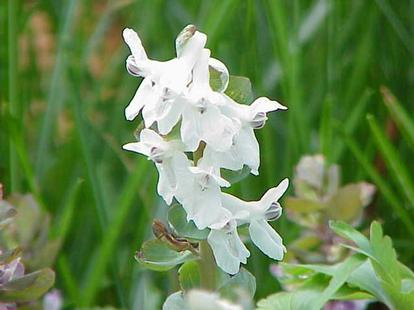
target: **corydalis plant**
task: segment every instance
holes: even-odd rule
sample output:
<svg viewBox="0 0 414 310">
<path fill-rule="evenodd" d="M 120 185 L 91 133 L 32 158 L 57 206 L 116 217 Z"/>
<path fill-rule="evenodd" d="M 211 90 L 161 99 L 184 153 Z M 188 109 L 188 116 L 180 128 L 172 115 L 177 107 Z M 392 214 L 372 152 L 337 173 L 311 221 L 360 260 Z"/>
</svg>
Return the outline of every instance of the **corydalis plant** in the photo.
<svg viewBox="0 0 414 310">
<path fill-rule="evenodd" d="M 375 193 L 375 186 L 367 182 L 349 183 L 344 185 L 340 185 L 340 167 L 334 164 L 330 165 L 321 154 L 312 156 L 308 155 L 303 156 L 295 168 L 293 181 L 295 197 L 286 197 L 285 202 L 288 218 L 302 226 L 302 234 L 297 240 L 290 244 L 290 261 L 294 259 L 303 262 L 311 263 L 320 262 L 336 262 L 344 258 L 348 252 L 343 248 L 339 246 L 340 239 L 328 229 L 328 220 L 343 220 L 354 226 L 362 222 L 364 209 L 372 200 Z"/>
<path fill-rule="evenodd" d="M 288 179 L 283 180 L 277 187 L 269 189 L 259 201 L 244 201 L 234 196 L 222 192 L 222 188 L 228 188 L 231 184 L 221 176 L 221 169 L 239 171 L 246 167 L 257 176 L 260 162 L 259 147 L 254 130 L 264 127 L 268 112 L 287 109 L 283 105 L 264 97 L 259 98 L 249 105 L 242 105 L 226 94 L 230 79 L 227 68 L 218 60 L 210 57 L 210 50 L 204 48 L 207 40 L 206 35 L 196 30 L 195 26 L 189 24 L 179 35 L 176 40 L 177 58 L 163 62 L 153 60 L 148 57 L 137 34 L 131 29 L 124 29 L 123 36 L 131 52 L 126 62 L 127 71 L 132 75 L 143 79 L 131 101 L 125 110 L 125 115 L 128 120 L 133 120 L 141 113 L 145 128 L 139 133 L 138 142 L 126 144 L 124 148 L 144 155 L 154 162 L 159 174 L 157 191 L 169 206 L 175 201 L 183 208 L 188 225 L 193 225 L 201 232 L 196 238 L 193 233 L 190 238 L 202 240 L 206 239 L 213 252 L 216 263 L 225 273 L 234 274 L 239 273 L 240 263 L 246 263 L 250 253 L 238 235 L 238 226 L 247 225 L 251 239 L 265 255 L 281 261 L 285 251 L 281 237 L 267 222 L 276 219 L 281 215 L 281 208 L 278 201 L 288 187 Z M 187 242 L 176 238 L 185 236 L 169 236 L 168 232 L 158 233 L 173 250 L 180 251 L 179 242 Z M 145 255 L 154 250 L 147 243 L 137 257 L 145 262 Z M 188 242 L 188 246 L 193 246 L 193 254 L 198 252 L 198 245 Z M 184 254 L 177 256 L 177 261 L 184 262 Z M 207 245 L 201 240 L 201 249 Z M 210 82 L 214 75 L 214 83 Z"/>
</svg>

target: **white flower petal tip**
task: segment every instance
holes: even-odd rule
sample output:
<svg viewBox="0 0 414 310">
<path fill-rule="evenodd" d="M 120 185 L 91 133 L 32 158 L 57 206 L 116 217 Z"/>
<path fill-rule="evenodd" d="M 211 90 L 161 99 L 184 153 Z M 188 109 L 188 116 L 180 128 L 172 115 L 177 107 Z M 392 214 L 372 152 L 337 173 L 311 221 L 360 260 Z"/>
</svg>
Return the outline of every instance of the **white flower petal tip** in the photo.
<svg viewBox="0 0 414 310">
<path fill-rule="evenodd" d="M 264 207 L 262 208 L 267 208 L 273 203 L 277 202 L 280 198 L 286 191 L 289 185 L 289 180 L 286 178 L 280 182 L 277 186 L 270 189 L 264 194 L 260 201 L 260 204 Z"/>
<path fill-rule="evenodd" d="M 276 101 L 270 99 L 266 97 L 260 97 L 255 100 L 252 104 L 252 105 L 257 111 L 266 112 L 281 110 L 285 110 L 289 109 L 285 106 Z"/>
<path fill-rule="evenodd" d="M 125 109 L 125 116 L 126 120 L 131 121 L 135 119 L 139 113 L 140 112 L 136 112 L 135 109 L 132 108 L 134 107 L 128 106 Z"/>
<path fill-rule="evenodd" d="M 288 188 L 289 186 L 289 180 L 290 179 L 286 178 L 282 180 L 276 188 L 280 194 L 279 198 L 283 195 Z"/>
<path fill-rule="evenodd" d="M 134 30 L 129 28 L 125 28 L 123 31 L 122 35 L 125 42 L 128 46 L 131 52 L 135 59 L 135 61 L 144 60 L 148 60 L 145 50 L 142 45 L 141 41 L 138 35 Z"/>
<path fill-rule="evenodd" d="M 122 146 L 122 149 L 129 151 L 137 152 L 137 144 L 139 143 L 135 142 L 132 142 L 134 143 L 128 143 Z"/>
<path fill-rule="evenodd" d="M 137 38 L 138 38 L 138 36 L 136 32 L 130 28 L 125 28 L 122 33 L 124 40 L 128 45 L 133 40 Z"/>
</svg>

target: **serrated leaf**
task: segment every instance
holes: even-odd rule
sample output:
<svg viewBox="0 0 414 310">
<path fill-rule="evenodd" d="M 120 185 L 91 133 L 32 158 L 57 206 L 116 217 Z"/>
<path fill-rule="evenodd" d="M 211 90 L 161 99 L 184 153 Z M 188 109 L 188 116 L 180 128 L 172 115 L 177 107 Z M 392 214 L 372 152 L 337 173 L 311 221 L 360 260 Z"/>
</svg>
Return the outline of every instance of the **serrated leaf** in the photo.
<svg viewBox="0 0 414 310">
<path fill-rule="evenodd" d="M 135 257 L 138 262 L 147 268 L 152 270 L 159 271 L 165 271 L 169 270 L 178 265 L 196 258 L 190 251 L 177 252 L 173 250 L 165 243 L 157 239 L 145 241 L 140 251 L 136 255 Z"/>
<path fill-rule="evenodd" d="M 205 240 L 207 237 L 210 229 L 198 230 L 193 221 L 187 221 L 187 216 L 185 211 L 182 206 L 178 204 L 174 204 L 169 208 L 168 215 L 168 221 L 174 231 L 179 237 L 197 240 Z"/>
<path fill-rule="evenodd" d="M 329 224 L 330 227 L 335 233 L 344 238 L 352 241 L 361 249 L 367 253 L 371 253 L 370 245 L 368 240 L 365 236 L 348 224 L 342 221 L 330 221 Z"/>
<path fill-rule="evenodd" d="M 249 79 L 245 77 L 240 76 L 236 76 L 230 75 L 229 82 L 229 83 L 225 92 L 225 94 L 226 94 L 235 101 L 242 104 L 250 104 L 253 100 L 253 93 L 251 83 Z"/>
<path fill-rule="evenodd" d="M 178 273 L 178 277 L 180 285 L 183 291 L 186 291 L 193 288 L 197 288 L 200 287 L 200 274 L 199 265 L 197 261 L 190 261 L 185 263 L 179 268 Z"/>
<path fill-rule="evenodd" d="M 0 301 L 5 302 L 26 302 L 34 300 L 40 297 L 45 293 L 53 286 L 55 278 L 55 274 L 50 268 L 46 268 L 26 275 L 8 282 L 0 286 Z"/>
<path fill-rule="evenodd" d="M 372 260 L 372 264 L 377 275 L 383 282 L 391 284 L 397 288 L 397 290 L 400 290 L 401 280 L 399 268 L 396 253 L 392 245 L 391 239 L 387 236 L 383 236 L 382 226 L 377 222 L 374 221 L 370 227 L 370 242 L 374 259 Z"/>
</svg>

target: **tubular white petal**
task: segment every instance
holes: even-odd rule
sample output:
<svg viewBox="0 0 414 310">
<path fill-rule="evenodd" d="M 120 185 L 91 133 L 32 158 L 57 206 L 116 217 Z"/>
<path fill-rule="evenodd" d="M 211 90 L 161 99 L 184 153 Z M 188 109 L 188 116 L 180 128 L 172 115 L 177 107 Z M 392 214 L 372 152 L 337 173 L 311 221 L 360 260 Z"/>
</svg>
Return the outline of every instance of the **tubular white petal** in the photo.
<svg viewBox="0 0 414 310">
<path fill-rule="evenodd" d="M 284 194 L 287 189 L 289 184 L 289 180 L 286 178 L 280 182 L 278 186 L 270 189 L 264 194 L 260 201 L 260 205 L 267 209 L 273 202 L 277 202 L 282 195 Z"/>
<path fill-rule="evenodd" d="M 153 100 L 155 100 L 153 92 L 151 85 L 151 81 L 148 79 L 144 79 L 144 80 L 138 88 L 134 96 L 129 104 L 126 108 L 125 111 L 125 115 L 126 119 L 130 121 L 134 119 L 140 112 L 144 105 Z"/>
<path fill-rule="evenodd" d="M 149 149 L 141 143 L 139 142 L 134 142 L 123 145 L 122 149 L 123 148 L 125 150 L 131 151 L 142 154 L 148 156 L 149 156 Z"/>
<path fill-rule="evenodd" d="M 207 36 L 204 34 L 200 32 L 196 31 L 194 34 L 187 42 L 183 47 L 182 52 L 179 58 L 184 60 L 186 64 L 189 68 L 192 68 L 195 64 L 200 55 L 200 54 L 203 49 L 205 45 L 207 40 Z"/>
<path fill-rule="evenodd" d="M 282 260 L 285 252 L 286 252 L 286 248 L 283 246 L 282 239 L 276 231 L 268 224 L 266 220 L 256 220 L 251 222 L 249 226 L 249 231 L 251 239 L 256 246 L 265 254 L 271 258 L 278 260 Z"/>
<path fill-rule="evenodd" d="M 246 263 L 250 253 L 240 239 L 235 228 L 232 231 L 228 232 L 224 230 L 216 230 L 212 229 L 209 234 L 207 240 L 211 247 L 217 264 L 222 270 L 230 274 L 235 274 L 239 271 L 240 263 Z"/>
<path fill-rule="evenodd" d="M 145 50 L 142 45 L 141 41 L 137 33 L 133 30 L 129 28 L 125 28 L 123 31 L 123 36 L 124 40 L 129 47 L 132 55 L 134 56 L 135 60 L 147 60 L 148 58 L 146 54 Z"/>
<path fill-rule="evenodd" d="M 244 127 L 240 131 L 238 135 L 234 137 L 237 150 L 242 161 L 246 165 L 250 167 L 251 173 L 257 175 L 260 163 L 259 146 L 253 130 L 252 128 Z"/>
</svg>

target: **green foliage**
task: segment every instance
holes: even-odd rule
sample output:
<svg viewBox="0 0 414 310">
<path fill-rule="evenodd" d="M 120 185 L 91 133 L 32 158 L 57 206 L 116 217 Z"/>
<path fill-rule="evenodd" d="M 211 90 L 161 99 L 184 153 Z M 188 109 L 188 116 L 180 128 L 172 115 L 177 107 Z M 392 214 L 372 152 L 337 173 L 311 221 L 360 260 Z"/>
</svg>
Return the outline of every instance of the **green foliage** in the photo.
<svg viewBox="0 0 414 310">
<path fill-rule="evenodd" d="M 182 206 L 178 204 L 174 204 L 169 208 L 168 213 L 168 220 L 175 233 L 179 236 L 183 238 L 187 238 L 197 240 L 202 240 L 206 239 L 210 229 L 198 230 L 195 225 L 193 221 L 187 221 L 186 213 Z"/>
<path fill-rule="evenodd" d="M 199 288 L 200 286 L 200 276 L 199 263 L 196 261 L 188 261 L 183 264 L 178 270 L 178 277 L 181 289 L 184 291 L 194 288 Z"/>
<path fill-rule="evenodd" d="M 240 76 L 234 76 L 230 75 L 229 82 L 228 86 L 225 92 L 227 95 L 237 102 L 243 104 L 251 104 L 254 98 L 253 95 L 252 86 L 250 81 L 248 78 Z"/>
<path fill-rule="evenodd" d="M 330 227 L 340 236 L 356 244 L 356 248 L 343 243 L 343 246 L 352 248 L 357 252 L 338 264 L 332 265 L 305 265 L 283 264 L 282 267 L 286 278 L 282 281 L 288 286 L 293 287 L 292 292 L 283 292 L 272 295 L 258 303 L 259 309 L 320 309 L 327 301 L 332 300 L 375 299 L 382 302 L 392 309 L 411 309 L 414 295 L 414 274 L 397 260 L 395 249 L 393 248 L 391 238 L 383 235 L 382 228 L 378 222 L 372 222 L 370 229 L 370 238 L 368 239 L 362 234 L 344 222 L 331 222 Z"/>
<path fill-rule="evenodd" d="M 243 293 L 247 294 L 249 298 L 253 299 L 256 291 L 256 279 L 249 271 L 244 268 L 241 268 L 238 274 L 234 275 L 235 276 L 230 276 L 226 274 L 222 274 L 218 288 L 220 295 L 230 298 L 235 298 L 235 293 L 241 290 Z"/>
<path fill-rule="evenodd" d="M 413 57 L 411 1 L 375 1 L 309 1 L 221 1 L 107 1 L 97 4 L 93 1 L 66 0 L 57 5 L 52 0 L 36 1 L 28 5 L 21 1 L 8 0 L 0 3 L 0 33 L 4 39 L 0 47 L 0 106 L 0 173 L 5 192 L 32 192 L 43 208 L 50 211 L 53 234 L 63 242 L 57 261 L 57 286 L 62 292 L 69 307 L 96 303 L 131 309 L 138 299 L 142 304 L 153 299 L 147 288 L 161 287 L 173 291 L 176 282 L 164 276 L 144 271 L 132 258 L 134 251 L 148 238 L 152 217 L 165 212 L 165 207 L 156 195 L 154 169 L 143 170 L 147 159 L 121 152 L 120 145 L 133 140 L 134 124 L 123 121 L 123 111 L 140 81 L 126 74 L 124 61 L 128 53 L 121 37 L 122 28 L 128 26 L 138 30 L 150 56 L 161 61 L 170 57 L 176 33 L 186 24 L 192 23 L 209 35 L 207 46 L 215 56 L 226 64 L 231 74 L 247 76 L 251 79 L 254 91 L 279 101 L 290 108 L 284 117 L 269 115 L 268 125 L 257 133 L 261 146 L 261 175 L 236 185 L 231 191 L 247 199 L 259 197 L 265 187 L 275 186 L 275 181 L 292 174 L 294 166 L 303 154 L 322 152 L 328 160 L 341 166 L 345 183 L 365 179 L 377 185 L 378 194 L 369 214 L 384 221 L 384 229 L 393 239 L 401 261 L 413 267 L 412 241 L 414 236 L 413 214 L 409 188 L 394 171 L 366 122 L 365 114 L 372 114 L 383 138 L 391 142 L 403 170 L 412 180 L 413 112 L 412 62 Z M 269 260 L 253 252 L 248 267 L 258 278 L 257 296 L 262 297 L 277 290 L 276 280 L 268 275 Z M 296 225 L 284 220 L 276 227 L 288 246 L 293 244 L 300 232 Z M 377 89 L 381 84 L 390 89 L 383 106 Z M 107 214 L 108 222 L 101 228 L 98 219 Z M 133 182 L 129 179 L 135 170 L 141 170 Z M 410 286 L 403 276 L 402 289 Z M 397 127 L 390 126 L 391 119 Z"/>
<path fill-rule="evenodd" d="M 138 262 L 147 268 L 157 271 L 166 271 L 171 269 L 178 265 L 183 263 L 187 261 L 195 259 L 194 255 L 188 251 L 178 252 L 172 249 L 164 242 L 160 240 L 156 239 L 144 242 L 140 251 L 136 255 L 135 257 Z"/>
<path fill-rule="evenodd" d="M 54 283 L 55 279 L 55 273 L 50 269 L 46 268 L 23 276 L 12 280 L 3 285 L 0 286 L 0 300 L 4 302 L 26 302 L 35 300 L 39 298 L 47 292 L 51 288 Z"/>
</svg>

